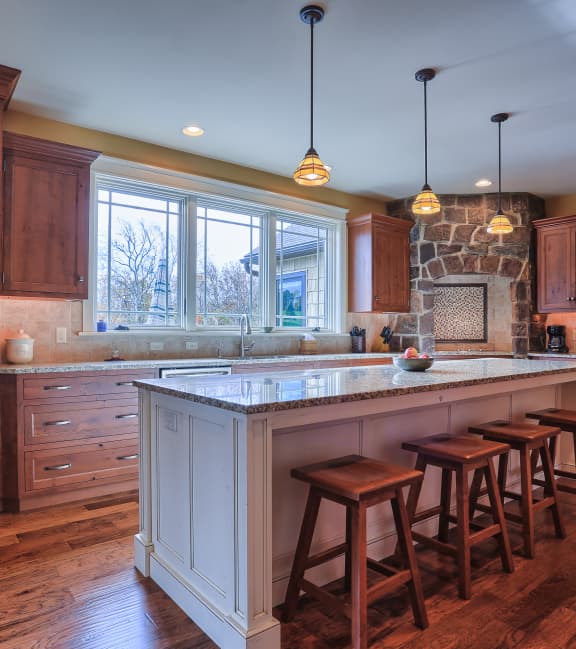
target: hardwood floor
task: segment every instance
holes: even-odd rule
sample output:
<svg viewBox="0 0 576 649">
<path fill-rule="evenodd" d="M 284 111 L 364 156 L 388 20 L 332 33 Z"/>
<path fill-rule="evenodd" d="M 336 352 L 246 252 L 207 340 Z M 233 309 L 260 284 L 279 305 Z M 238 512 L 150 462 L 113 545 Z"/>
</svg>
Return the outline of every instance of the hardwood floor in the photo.
<svg viewBox="0 0 576 649">
<path fill-rule="evenodd" d="M 142 578 L 132 566 L 132 537 L 138 526 L 137 504 L 133 496 L 115 500 L 103 498 L 91 502 L 19 514 L 0 514 L 0 649 L 212 649 L 216 647 L 152 581 Z M 425 632 L 414 627 L 408 599 L 404 594 L 378 602 L 369 609 L 370 647 L 374 649 L 576 649 L 576 496 L 561 494 L 568 535 L 565 541 L 556 540 L 550 515 L 538 515 L 536 558 L 528 561 L 515 553 L 516 573 L 503 574 L 493 540 L 473 551 L 472 598 L 469 602 L 458 598 L 454 561 L 426 550 L 417 554 L 424 582 L 430 626 Z M 282 626 L 282 649 L 344 649 L 349 646 L 349 623 L 337 615 L 331 615 L 310 599 L 301 605 L 294 622 Z M 520 547 L 521 536 L 511 527 L 513 545 Z"/>
</svg>

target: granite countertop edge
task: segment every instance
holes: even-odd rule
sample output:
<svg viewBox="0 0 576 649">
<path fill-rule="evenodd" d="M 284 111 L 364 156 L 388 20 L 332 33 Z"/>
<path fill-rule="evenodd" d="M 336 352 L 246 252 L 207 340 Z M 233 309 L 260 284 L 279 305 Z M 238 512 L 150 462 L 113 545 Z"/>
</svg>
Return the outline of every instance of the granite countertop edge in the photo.
<svg viewBox="0 0 576 649">
<path fill-rule="evenodd" d="M 221 358 L 216 357 L 148 359 L 115 361 L 84 361 L 22 364 L 0 364 L 0 375 L 71 372 L 125 370 L 153 368 L 222 367 L 241 365 L 278 364 L 336 360 L 389 359 L 399 354 L 396 353 L 360 353 L 298 354 L 280 354 L 276 356 Z M 461 351 L 439 351 L 434 353 L 432 357 L 440 358 L 444 356 L 467 356 L 472 355 L 484 357 L 512 357 L 512 352 L 468 351 Z M 549 354 L 545 352 L 530 352 L 527 357 L 566 359 L 576 359 L 576 354 Z"/>
<path fill-rule="evenodd" d="M 448 380 L 442 383 L 397 387 L 389 387 L 378 390 L 361 391 L 353 393 L 311 398 L 305 398 L 289 401 L 279 401 L 250 405 L 246 405 L 184 391 L 165 384 L 158 384 L 158 379 L 150 380 L 134 381 L 134 385 L 149 391 L 176 397 L 181 399 L 247 415 L 293 410 L 317 406 L 324 406 L 425 392 L 438 391 L 448 389 L 467 387 L 477 385 L 535 378 L 539 376 L 544 376 L 576 372 L 576 366 L 572 368 L 558 368 L 525 372 L 520 375 L 514 374 L 498 376 L 455 380 Z M 353 368 L 338 368 L 342 371 L 348 371 Z"/>
</svg>

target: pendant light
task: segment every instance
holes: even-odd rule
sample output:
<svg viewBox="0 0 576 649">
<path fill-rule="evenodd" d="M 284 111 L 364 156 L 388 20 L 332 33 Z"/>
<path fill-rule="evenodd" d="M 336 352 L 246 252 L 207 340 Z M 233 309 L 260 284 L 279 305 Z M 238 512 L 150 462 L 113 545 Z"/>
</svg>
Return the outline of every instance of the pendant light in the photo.
<svg viewBox="0 0 576 649">
<path fill-rule="evenodd" d="M 302 21 L 310 26 L 310 146 L 303 160 L 301 161 L 293 175 L 295 182 L 301 185 L 310 186 L 319 186 L 328 182 L 330 178 L 329 172 L 324 164 L 319 157 L 313 145 L 313 110 L 314 106 L 313 95 L 314 83 L 313 85 L 314 59 L 314 25 L 322 20 L 325 12 L 322 7 L 314 5 L 310 5 L 301 9 L 300 13 L 300 17 Z"/>
<path fill-rule="evenodd" d="M 498 205 L 497 212 L 492 218 L 486 230 L 492 234 L 507 234 L 513 232 L 513 228 L 508 217 L 502 212 L 501 183 L 501 126 L 509 117 L 509 113 L 498 113 L 491 116 L 491 122 L 498 124 Z"/>
<path fill-rule="evenodd" d="M 432 190 L 428 183 L 428 145 L 427 122 L 427 83 L 435 77 L 436 73 L 434 69 L 427 68 L 416 71 L 415 78 L 418 81 L 423 82 L 424 86 L 424 172 L 425 170 L 424 184 L 421 191 L 416 197 L 412 205 L 412 212 L 416 215 L 428 215 L 437 214 L 441 208 L 439 200 Z"/>
</svg>

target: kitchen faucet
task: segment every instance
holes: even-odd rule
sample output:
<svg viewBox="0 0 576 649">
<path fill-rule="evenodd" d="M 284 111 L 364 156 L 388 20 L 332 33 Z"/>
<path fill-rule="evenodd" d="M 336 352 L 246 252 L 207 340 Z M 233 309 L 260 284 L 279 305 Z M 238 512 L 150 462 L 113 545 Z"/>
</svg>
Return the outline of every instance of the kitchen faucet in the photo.
<svg viewBox="0 0 576 649">
<path fill-rule="evenodd" d="M 253 340 L 250 344 L 245 344 L 245 334 L 249 336 L 252 332 L 249 318 L 247 314 L 243 314 L 240 318 L 240 357 L 243 358 L 246 356 L 246 352 L 250 351 L 254 347 L 255 343 Z"/>
</svg>

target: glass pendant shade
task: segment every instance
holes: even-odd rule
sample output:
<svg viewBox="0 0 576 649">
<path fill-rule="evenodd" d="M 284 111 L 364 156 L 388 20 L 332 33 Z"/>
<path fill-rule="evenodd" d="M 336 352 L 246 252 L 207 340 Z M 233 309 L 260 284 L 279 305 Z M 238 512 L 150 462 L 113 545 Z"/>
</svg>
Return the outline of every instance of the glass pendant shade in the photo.
<svg viewBox="0 0 576 649">
<path fill-rule="evenodd" d="M 492 217 L 492 218 L 487 228 L 488 233 L 495 234 L 508 234 L 513 231 L 513 227 L 510 221 L 506 215 L 500 210 Z"/>
<path fill-rule="evenodd" d="M 319 157 L 315 149 L 312 147 L 308 149 L 303 160 L 301 161 L 293 175 L 293 178 L 296 183 L 306 186 L 318 186 L 323 185 L 329 181 L 330 175 L 324 164 Z"/>
<path fill-rule="evenodd" d="M 430 215 L 439 213 L 441 209 L 440 201 L 439 200 L 432 190 L 429 185 L 425 184 L 420 192 L 416 197 L 412 205 L 412 212 L 417 215 Z"/>
</svg>

